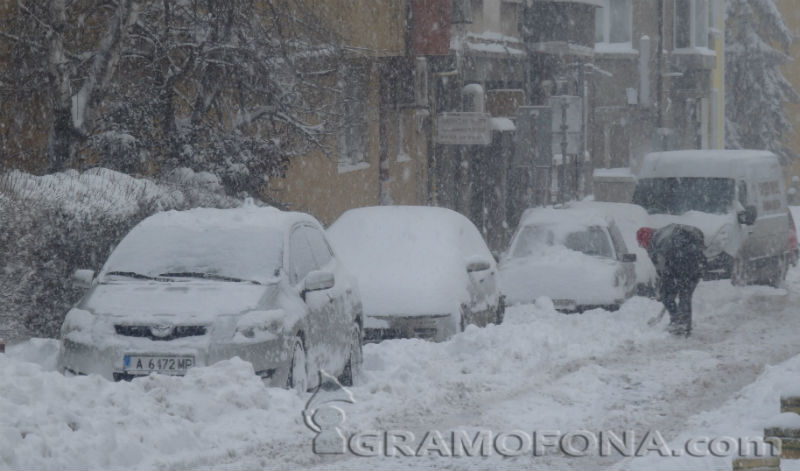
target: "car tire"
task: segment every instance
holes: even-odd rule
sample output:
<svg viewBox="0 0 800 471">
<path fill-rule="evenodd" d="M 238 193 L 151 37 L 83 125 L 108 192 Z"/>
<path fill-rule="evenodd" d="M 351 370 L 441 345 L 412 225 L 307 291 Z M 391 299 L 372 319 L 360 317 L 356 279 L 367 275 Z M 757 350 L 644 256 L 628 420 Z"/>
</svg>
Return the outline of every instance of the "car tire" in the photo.
<svg viewBox="0 0 800 471">
<path fill-rule="evenodd" d="M 495 320 L 494 318 L 495 325 L 501 325 L 504 319 L 505 309 L 505 297 L 501 296 L 497 305 L 495 315 Z"/>
<path fill-rule="evenodd" d="M 340 383 L 345 386 L 353 386 L 360 375 L 363 362 L 363 350 L 362 346 L 363 340 L 359 324 L 354 324 L 351 336 L 351 340 L 349 356 L 341 375 L 338 378 Z"/>
<path fill-rule="evenodd" d="M 465 306 L 462 306 L 462 307 L 460 311 L 460 332 L 464 332 L 464 331 L 469 323 L 470 319 L 468 317 L 468 311 Z"/>
<path fill-rule="evenodd" d="M 292 354 L 287 381 L 287 388 L 296 390 L 296 391 L 305 393 L 308 389 L 308 373 L 306 357 L 306 352 L 303 344 L 302 337 L 295 337 L 292 349 Z"/>
<path fill-rule="evenodd" d="M 731 270 L 731 283 L 736 286 L 743 286 L 748 284 L 747 271 L 746 266 L 746 262 L 740 257 L 736 257 L 733 262 Z"/>
</svg>

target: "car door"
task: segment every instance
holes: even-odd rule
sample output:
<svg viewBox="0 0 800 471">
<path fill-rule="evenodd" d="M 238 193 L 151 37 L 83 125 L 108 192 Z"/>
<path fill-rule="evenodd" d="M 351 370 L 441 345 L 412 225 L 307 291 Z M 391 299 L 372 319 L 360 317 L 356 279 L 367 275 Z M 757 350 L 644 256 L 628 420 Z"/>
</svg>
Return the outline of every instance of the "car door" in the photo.
<svg viewBox="0 0 800 471">
<path fill-rule="evenodd" d="M 625 289 L 626 293 L 632 293 L 635 288 L 636 280 L 636 268 L 634 262 L 623 262 L 623 256 L 628 253 L 628 249 L 623 237 L 616 224 L 612 222 L 608 227 L 608 234 L 609 234 L 614 252 L 615 258 L 621 265 L 624 278 Z"/>
<path fill-rule="evenodd" d="M 295 288 L 298 295 L 302 297 L 307 309 L 307 313 L 304 328 L 306 354 L 310 366 L 308 373 L 312 384 L 315 380 L 317 370 L 326 366 L 322 357 L 325 350 L 323 343 L 324 339 L 325 326 L 320 323 L 325 319 L 322 312 L 328 302 L 328 298 L 324 291 L 304 292 L 305 281 L 310 273 L 318 268 L 310 245 L 306 236 L 303 224 L 292 228 L 289 240 L 289 270 L 290 282 Z"/>
<path fill-rule="evenodd" d="M 326 371 L 332 374 L 342 370 L 347 360 L 351 338 L 351 331 L 354 320 L 346 298 L 348 294 L 348 280 L 344 279 L 337 265 L 338 261 L 333 257 L 333 253 L 321 229 L 311 226 L 305 226 L 304 231 L 319 270 L 327 271 L 333 273 L 335 277 L 335 285 L 330 289 L 324 292 L 328 299 L 321 307 L 319 320 L 324 329 L 321 341 L 328 350 L 320 362 L 324 362 Z"/>
</svg>

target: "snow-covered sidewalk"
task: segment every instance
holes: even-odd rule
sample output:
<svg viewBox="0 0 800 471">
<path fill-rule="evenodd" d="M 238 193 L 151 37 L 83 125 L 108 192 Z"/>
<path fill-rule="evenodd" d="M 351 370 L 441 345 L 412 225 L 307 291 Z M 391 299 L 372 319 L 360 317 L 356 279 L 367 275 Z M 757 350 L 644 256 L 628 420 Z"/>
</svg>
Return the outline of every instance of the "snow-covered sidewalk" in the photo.
<svg viewBox="0 0 800 471">
<path fill-rule="evenodd" d="M 800 382 L 800 341 L 800 270 L 791 270 L 786 290 L 763 287 L 735 288 L 726 281 L 702 283 L 695 297 L 695 329 L 691 339 L 675 338 L 664 332 L 664 324 L 649 328 L 646 322 L 660 311 L 660 304 L 644 298 L 632 298 L 617 313 L 597 310 L 580 315 L 557 314 L 548 302 L 510 308 L 503 326 L 471 327 L 448 342 L 435 343 L 413 340 L 392 341 L 365 346 L 365 369 L 360 385 L 350 389 L 356 403 L 340 405 L 347 415 L 341 427 L 346 436 L 372 431 L 411 431 L 419 441 L 429 431 L 491 431 L 496 434 L 517 431 L 658 431 L 672 448 L 697 435 L 759 436 L 766 421 L 778 414 L 778 398 L 783 390 Z M 96 377 L 66 378 L 52 371 L 57 341 L 36 339 L 11 347 L 0 359 L 0 468 L 252 469 L 341 468 L 490 468 L 579 469 L 606 467 L 629 469 L 677 468 L 730 470 L 731 458 L 661 457 L 656 453 L 629 460 L 618 455 L 571 457 L 555 452 L 507 457 L 491 452 L 488 457 L 394 456 L 314 455 L 311 445 L 315 434 L 303 424 L 302 413 L 310 396 L 262 386 L 248 363 L 236 360 L 194 370 L 185 378 L 154 376 L 127 383 L 111 383 Z"/>
</svg>

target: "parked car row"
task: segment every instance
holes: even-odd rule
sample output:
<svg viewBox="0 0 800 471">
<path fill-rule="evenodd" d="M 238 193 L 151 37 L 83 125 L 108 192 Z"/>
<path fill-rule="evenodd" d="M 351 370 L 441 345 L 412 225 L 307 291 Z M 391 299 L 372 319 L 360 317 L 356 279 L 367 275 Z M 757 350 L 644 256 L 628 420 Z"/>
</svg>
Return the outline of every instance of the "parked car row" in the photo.
<svg viewBox="0 0 800 471">
<path fill-rule="evenodd" d="M 470 324 L 482 326 L 503 321 L 505 303 L 528 303 L 547 295 L 559 311 L 578 312 L 599 307 L 613 311 L 634 294 L 654 291 L 656 274 L 645 252 L 634 243 L 636 231 L 645 225 L 658 226 L 676 222 L 698 226 L 705 234 L 709 277 L 732 277 L 734 282 L 782 282 L 788 264 L 797 261 L 797 239 L 786 203 L 778 160 L 770 153 L 746 151 L 706 153 L 703 165 L 688 166 L 696 155 L 691 152 L 672 152 L 647 155 L 632 204 L 581 202 L 566 208 L 533 208 L 524 212 L 509 247 L 497 265 L 478 229 L 466 217 L 448 209 L 431 207 L 387 206 L 347 210 L 327 231 L 311 215 L 249 205 L 236 209 L 201 209 L 160 212 L 139 223 L 116 247 L 99 273 L 79 269 L 74 277 L 89 289 L 81 301 L 68 312 L 62 327 L 58 367 L 67 374 L 98 374 L 111 380 L 124 380 L 155 373 L 182 375 L 190 368 L 237 356 L 252 363 L 255 373 L 271 384 L 304 390 L 315 387 L 321 371 L 336 374 L 344 384 L 352 384 L 362 363 L 362 342 L 396 338 L 447 339 Z"/>
<path fill-rule="evenodd" d="M 393 338 L 444 340 L 472 325 L 501 324 L 505 308 L 503 288 L 514 294 L 514 302 L 532 299 L 525 294 L 551 294 L 540 286 L 540 277 L 515 267 L 516 259 L 526 259 L 535 272 L 535 265 L 528 256 L 541 233 L 537 232 L 538 211 L 528 211 L 507 259 L 498 267 L 479 231 L 465 216 L 445 208 L 396 206 L 353 209 L 343 214 L 326 232 L 317 220 L 306 214 L 248 205 L 238 209 L 199 209 L 161 212 L 142 221 L 124 237 L 98 273 L 79 269 L 73 278 L 89 290 L 68 313 L 62 326 L 58 366 L 66 375 L 98 374 L 111 380 L 127 380 L 153 373 L 183 375 L 190 367 L 207 365 L 236 356 L 251 362 L 256 373 L 270 384 L 303 390 L 316 386 L 320 371 L 337 374 L 344 384 L 352 384 L 362 362 L 362 343 Z M 608 296 L 558 307 L 566 310 L 617 305 L 633 291 L 633 270 L 619 267 L 631 261 L 616 228 L 599 218 L 579 227 L 575 233 L 549 224 L 551 250 L 558 245 L 604 270 L 596 275 L 608 283 Z M 515 288 L 515 272 L 526 283 Z M 507 280 L 505 289 L 500 284 L 501 275 Z M 578 215 L 564 215 L 564 221 Z M 552 209 L 543 214 L 559 214 Z"/>
</svg>

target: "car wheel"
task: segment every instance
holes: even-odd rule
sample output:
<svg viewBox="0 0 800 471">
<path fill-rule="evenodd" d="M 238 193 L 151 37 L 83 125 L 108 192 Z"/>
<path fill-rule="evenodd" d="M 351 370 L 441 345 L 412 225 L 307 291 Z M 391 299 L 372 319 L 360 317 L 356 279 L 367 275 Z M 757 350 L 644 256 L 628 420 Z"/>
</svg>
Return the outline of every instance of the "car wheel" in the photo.
<svg viewBox="0 0 800 471">
<path fill-rule="evenodd" d="M 341 375 L 339 378 L 340 383 L 345 386 L 354 386 L 356 379 L 360 374 L 363 361 L 362 339 L 361 330 L 358 324 L 354 324 L 351 337 L 350 351 L 347 362 Z"/>
<path fill-rule="evenodd" d="M 747 276 L 746 264 L 744 260 L 740 257 L 736 257 L 733 262 L 731 273 L 731 281 L 733 285 L 738 286 L 742 286 L 746 285 L 748 281 Z"/>
<path fill-rule="evenodd" d="M 306 392 L 308 388 L 308 375 L 306 358 L 306 354 L 301 337 L 295 337 L 292 353 L 292 359 L 290 365 L 287 383 L 287 388 L 302 392 Z"/>
<path fill-rule="evenodd" d="M 494 320 L 496 325 L 502 324 L 504 318 L 505 310 L 505 296 L 500 296 L 500 298 L 497 307 L 496 306 L 495 318 Z"/>
</svg>

